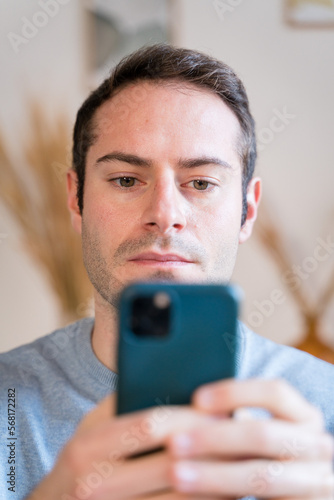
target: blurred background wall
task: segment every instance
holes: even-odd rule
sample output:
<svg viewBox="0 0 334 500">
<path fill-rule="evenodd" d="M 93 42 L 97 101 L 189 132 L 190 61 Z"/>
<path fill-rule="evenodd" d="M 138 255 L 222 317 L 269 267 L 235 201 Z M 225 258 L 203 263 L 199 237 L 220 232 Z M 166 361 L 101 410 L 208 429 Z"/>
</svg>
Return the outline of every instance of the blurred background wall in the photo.
<svg viewBox="0 0 334 500">
<path fill-rule="evenodd" d="M 308 331 L 314 330 L 324 344 L 334 346 L 334 226 L 334 148 L 333 144 L 334 88 L 334 26 L 331 21 L 332 2 L 319 2 L 327 11 L 310 27 L 303 21 L 297 26 L 287 22 L 286 2 L 282 0 L 140 0 L 87 2 L 76 0 L 27 0 L 9 2 L 0 0 L 1 69 L 0 96 L 0 127 L 3 143 L 23 184 L 30 184 L 30 171 L 22 152 L 31 135 L 31 101 L 37 102 L 46 121 L 52 124 L 62 115 L 68 120 L 64 159 L 49 157 L 47 161 L 51 174 L 62 181 L 69 163 L 70 135 L 76 111 L 89 90 L 107 74 L 110 66 L 124 54 L 141 44 L 167 40 L 179 45 L 200 50 L 222 59 L 233 67 L 245 83 L 256 122 L 259 147 L 257 173 L 262 176 L 264 184 L 263 206 L 259 228 L 250 241 L 241 247 L 234 279 L 245 291 L 242 315 L 245 322 L 257 332 L 276 341 L 295 345 L 302 341 Z M 47 274 L 22 243 L 22 231 L 8 207 L 0 201 L 0 226 L 1 324 L 0 352 L 43 335 L 67 321 Z M 91 302 L 78 299 L 77 317 L 91 313 Z M 326 27 L 313 26 L 325 19 Z M 290 7 L 300 6 L 298 2 L 290 2 Z M 63 189 L 63 182 L 58 182 L 57 189 Z"/>
</svg>

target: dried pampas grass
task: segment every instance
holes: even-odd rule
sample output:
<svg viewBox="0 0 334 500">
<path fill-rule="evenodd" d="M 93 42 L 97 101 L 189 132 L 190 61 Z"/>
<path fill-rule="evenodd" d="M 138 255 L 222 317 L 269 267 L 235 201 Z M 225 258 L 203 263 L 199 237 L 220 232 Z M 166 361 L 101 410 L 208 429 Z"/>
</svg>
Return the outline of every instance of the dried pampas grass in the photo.
<svg viewBox="0 0 334 500">
<path fill-rule="evenodd" d="M 66 172 L 70 165 L 68 144 L 69 128 L 65 119 L 61 117 L 49 124 L 39 105 L 32 105 L 30 111 L 29 129 L 22 144 L 23 165 L 18 169 L 6 148 L 2 135 L 0 133 L 0 197 L 22 230 L 23 247 L 44 271 L 53 290 L 58 298 L 64 321 L 68 322 L 82 316 L 88 307 L 92 291 L 82 260 L 80 237 L 76 234 L 71 226 L 69 214 L 66 203 Z"/>
<path fill-rule="evenodd" d="M 315 303 L 308 295 L 306 287 L 302 286 L 289 288 L 290 293 L 296 304 L 303 319 L 305 329 L 303 339 L 300 343 L 295 346 L 299 349 L 310 353 L 330 363 L 334 363 L 334 350 L 328 345 L 321 340 L 322 318 L 334 295 L 334 269 L 323 290 L 319 294 Z M 259 219 L 255 225 L 255 235 L 266 250 L 276 265 L 282 276 L 283 274 L 292 269 L 293 261 L 289 254 L 283 241 L 283 237 L 280 231 L 269 214 L 268 206 L 264 203 L 263 204 Z"/>
</svg>

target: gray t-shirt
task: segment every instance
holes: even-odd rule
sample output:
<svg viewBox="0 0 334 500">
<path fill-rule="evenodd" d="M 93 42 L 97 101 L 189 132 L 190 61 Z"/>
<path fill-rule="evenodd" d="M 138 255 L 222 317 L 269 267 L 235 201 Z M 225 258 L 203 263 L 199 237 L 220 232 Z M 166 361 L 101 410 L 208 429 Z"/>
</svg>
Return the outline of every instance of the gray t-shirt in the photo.
<svg viewBox="0 0 334 500">
<path fill-rule="evenodd" d="M 0 426 L 1 432 L 0 455 L 0 498 L 4 500 L 10 499 L 21 500 L 40 482 L 43 477 L 53 466 L 59 452 L 74 432 L 80 420 L 90 410 L 105 396 L 117 389 L 117 374 L 108 369 L 96 358 L 91 346 L 92 318 L 87 318 L 54 332 L 29 344 L 0 355 L 0 377 L 1 383 L 0 406 Z M 334 407 L 333 402 L 334 366 L 290 347 L 278 345 L 255 334 L 240 323 L 239 334 L 241 341 L 241 348 L 237 367 L 238 378 L 262 377 L 267 378 L 283 377 L 294 386 L 312 403 L 321 409 L 325 417 L 327 429 L 334 435 Z"/>
</svg>

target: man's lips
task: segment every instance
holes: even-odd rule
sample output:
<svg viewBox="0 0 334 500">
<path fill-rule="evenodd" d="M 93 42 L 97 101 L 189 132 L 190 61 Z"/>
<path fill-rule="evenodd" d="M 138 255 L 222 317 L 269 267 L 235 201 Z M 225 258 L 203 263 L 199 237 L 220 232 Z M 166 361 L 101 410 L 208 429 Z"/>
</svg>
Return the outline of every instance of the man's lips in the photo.
<svg viewBox="0 0 334 500">
<path fill-rule="evenodd" d="M 128 259 L 131 262 L 133 262 L 162 265 L 175 264 L 189 264 L 194 262 L 182 256 L 175 254 L 167 253 L 169 254 L 160 254 L 152 252 L 145 252 L 147 253 L 142 253 Z"/>
</svg>

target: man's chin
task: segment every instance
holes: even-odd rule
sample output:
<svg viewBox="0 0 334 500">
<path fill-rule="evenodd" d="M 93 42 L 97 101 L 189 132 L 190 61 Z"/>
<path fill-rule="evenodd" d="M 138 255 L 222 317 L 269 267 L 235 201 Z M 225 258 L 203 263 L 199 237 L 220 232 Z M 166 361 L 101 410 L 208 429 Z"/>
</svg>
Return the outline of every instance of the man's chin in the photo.
<svg viewBox="0 0 334 500">
<path fill-rule="evenodd" d="M 159 281 L 172 282 L 181 281 L 181 280 L 180 276 L 177 276 L 175 272 L 159 270 L 154 272 L 149 274 L 149 275 L 144 277 L 142 281 L 146 281 L 150 282 L 155 281 Z"/>
<path fill-rule="evenodd" d="M 121 283 L 119 280 L 117 289 L 108 290 L 108 293 L 102 294 L 100 290 L 99 293 L 107 303 L 117 310 L 119 310 L 120 297 L 124 289 L 129 286 L 136 283 L 154 282 L 169 283 L 191 283 L 191 280 L 179 279 L 181 278 L 177 276 L 171 271 L 163 271 L 159 270 L 152 273 L 146 274 L 143 276 L 134 277 Z"/>
<path fill-rule="evenodd" d="M 192 280 L 188 280 L 172 271 L 167 271 L 159 270 L 149 273 L 144 274 L 146 275 L 140 275 L 127 280 L 124 286 L 124 288 L 129 285 L 140 282 L 142 283 L 149 282 L 147 283 L 153 282 L 178 283 L 189 282 Z"/>
<path fill-rule="evenodd" d="M 126 285 L 141 282 L 155 282 L 170 283 L 193 284 L 197 283 L 199 284 L 207 282 L 206 277 L 204 276 L 194 276 L 194 273 L 189 273 L 179 272 L 176 270 L 156 270 L 143 275 L 139 275 L 128 280 L 127 281 Z"/>
</svg>

